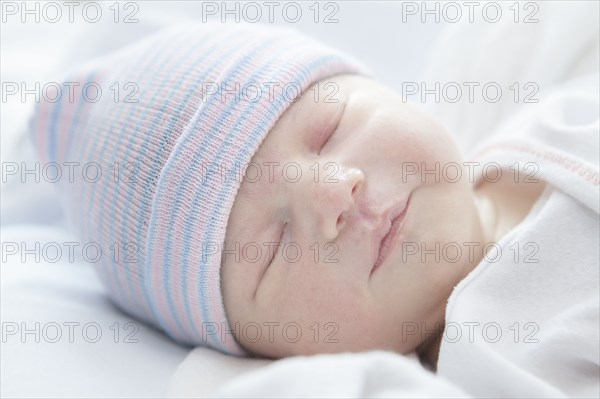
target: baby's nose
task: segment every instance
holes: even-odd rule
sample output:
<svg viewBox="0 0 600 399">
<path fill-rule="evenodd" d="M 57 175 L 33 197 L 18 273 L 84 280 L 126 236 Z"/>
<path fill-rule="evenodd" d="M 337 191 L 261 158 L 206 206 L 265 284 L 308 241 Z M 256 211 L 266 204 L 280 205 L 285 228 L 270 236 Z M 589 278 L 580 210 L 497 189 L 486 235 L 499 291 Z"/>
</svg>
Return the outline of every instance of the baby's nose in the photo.
<svg viewBox="0 0 600 399">
<path fill-rule="evenodd" d="M 315 216 L 320 235 L 327 240 L 331 240 L 337 237 L 340 232 L 344 227 L 350 214 L 355 211 L 357 206 L 356 200 L 361 190 L 361 186 L 365 178 L 363 171 L 354 167 L 341 167 L 341 166 L 324 173 L 315 180 L 312 185 L 313 200 L 311 206 Z"/>
</svg>

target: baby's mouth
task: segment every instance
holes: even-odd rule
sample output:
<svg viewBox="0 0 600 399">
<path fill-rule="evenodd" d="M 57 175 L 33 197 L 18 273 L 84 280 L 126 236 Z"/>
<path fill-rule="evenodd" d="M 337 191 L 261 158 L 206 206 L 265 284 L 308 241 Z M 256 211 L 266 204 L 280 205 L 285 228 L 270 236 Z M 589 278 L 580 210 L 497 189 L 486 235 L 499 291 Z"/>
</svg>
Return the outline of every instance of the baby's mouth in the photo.
<svg viewBox="0 0 600 399">
<path fill-rule="evenodd" d="M 396 247 L 398 239 L 402 232 L 406 215 L 408 212 L 411 196 L 403 203 L 391 209 L 379 229 L 376 230 L 373 237 L 374 245 L 373 245 L 375 257 L 370 275 L 372 276 L 376 269 L 378 269 L 381 264 L 383 264 Z M 383 238 L 381 235 L 383 231 Z"/>
</svg>

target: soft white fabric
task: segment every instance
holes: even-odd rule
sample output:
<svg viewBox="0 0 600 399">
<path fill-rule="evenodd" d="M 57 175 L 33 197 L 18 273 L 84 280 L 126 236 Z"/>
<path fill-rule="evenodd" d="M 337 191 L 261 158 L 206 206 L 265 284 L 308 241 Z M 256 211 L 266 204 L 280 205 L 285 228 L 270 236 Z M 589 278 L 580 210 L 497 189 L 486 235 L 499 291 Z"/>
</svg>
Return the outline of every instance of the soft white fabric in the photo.
<svg viewBox="0 0 600 399">
<path fill-rule="evenodd" d="M 240 358 L 224 354 L 209 348 L 203 347 L 195 347 L 180 365 L 170 382 L 166 395 L 171 398 L 203 398 L 214 397 L 216 391 L 227 381 L 244 373 L 258 369 L 273 363 L 273 360 L 260 358 Z"/>
<path fill-rule="evenodd" d="M 191 352 L 180 366 L 172 379 L 166 397 L 176 398 L 235 397 L 387 397 L 400 393 L 412 397 L 469 397 L 458 387 L 443 379 L 437 377 L 421 365 L 415 352 L 405 356 L 383 351 L 374 351 L 356 354 L 351 353 L 310 356 L 296 356 L 276 361 L 258 358 L 236 358 L 206 348 L 198 347 Z"/>
<path fill-rule="evenodd" d="M 215 397 L 244 397 L 248 398 L 263 397 L 318 397 L 395 398 L 402 397 L 419 398 L 470 398 L 462 389 L 442 378 L 436 376 L 422 367 L 415 356 L 408 357 L 382 351 L 373 351 L 362 353 L 323 354 L 310 357 L 301 356 L 288 358 L 254 372 L 243 375 L 224 386 L 215 393 Z"/>
<path fill-rule="evenodd" d="M 591 73 L 597 73 L 599 64 L 599 3 L 584 1 L 549 1 L 543 2 L 519 3 L 519 23 L 514 22 L 515 2 L 495 2 L 502 6 L 502 17 L 497 23 L 490 23 L 479 17 L 472 23 L 448 24 L 435 44 L 422 77 L 428 89 L 434 88 L 437 82 L 441 88 L 455 84 L 462 88 L 462 96 L 454 103 L 454 92 L 450 90 L 436 102 L 431 94 L 426 96 L 424 105 L 456 136 L 462 149 L 467 152 L 491 134 L 503 120 L 519 109 L 535 106 L 531 101 L 539 100 L 556 88 L 556 84 Z M 533 13 L 531 17 L 537 19 L 537 23 L 523 23 L 524 17 Z M 496 95 L 494 88 L 497 84 L 502 90 L 497 102 L 493 102 Z M 483 88 L 489 83 L 488 101 L 484 97 Z M 421 101 L 420 94 L 406 97 L 414 101 Z M 469 98 L 469 85 L 474 85 L 473 100 Z"/>
<path fill-rule="evenodd" d="M 482 165 L 494 161 L 506 169 L 518 162 L 522 168 L 528 162 L 539 168 L 534 177 L 550 183 L 525 220 L 506 235 L 475 270 L 457 286 L 449 299 L 446 314 L 446 333 L 441 346 L 437 373 L 462 386 L 474 396 L 533 397 L 596 397 L 600 394 L 599 307 L 599 178 L 598 171 L 599 121 L 598 80 L 588 83 L 589 91 L 574 91 L 554 96 L 532 113 L 514 119 L 504 127 L 503 136 L 480 147 L 478 160 Z M 521 168 L 526 175 L 534 170 Z"/>
<path fill-rule="evenodd" d="M 2 397 L 53 397 L 62 398 L 101 397 L 162 397 L 172 374 L 188 352 L 187 348 L 175 344 L 163 334 L 119 312 L 108 300 L 90 264 L 81 259 L 81 245 L 74 251 L 73 262 L 68 259 L 66 243 L 77 242 L 60 227 L 27 224 L 21 224 L 2 228 L 2 245 L 15 243 L 31 250 L 39 243 L 41 249 L 49 243 L 47 255 L 27 254 L 22 261 L 23 253 L 9 254 L 3 251 L 4 261 L 0 270 L 2 338 L 1 349 L 2 359 L 0 392 Z M 64 256 L 54 264 L 57 246 L 62 248 Z"/>
</svg>

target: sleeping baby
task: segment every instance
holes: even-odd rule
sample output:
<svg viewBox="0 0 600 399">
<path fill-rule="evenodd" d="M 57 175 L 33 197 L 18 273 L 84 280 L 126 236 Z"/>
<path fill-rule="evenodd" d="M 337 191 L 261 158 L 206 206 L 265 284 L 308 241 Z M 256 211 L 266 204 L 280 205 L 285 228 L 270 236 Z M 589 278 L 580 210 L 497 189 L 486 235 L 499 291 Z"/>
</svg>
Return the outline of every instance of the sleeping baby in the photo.
<svg viewBox="0 0 600 399">
<path fill-rule="evenodd" d="M 70 221 L 81 242 L 96 242 L 104 255 L 94 265 L 112 301 L 123 311 L 160 329 L 177 342 L 192 346 L 208 346 L 230 355 L 275 358 L 322 353 L 357 352 L 379 349 L 405 354 L 416 352 L 427 367 L 452 377 L 453 358 L 463 353 L 475 370 L 508 362 L 520 365 L 504 377 L 528 380 L 535 392 L 545 392 L 542 381 L 556 381 L 557 376 L 539 374 L 539 362 L 561 361 L 568 381 L 570 372 L 591 375 L 599 369 L 584 352 L 567 365 L 546 350 L 563 342 L 554 326 L 598 309 L 590 304 L 598 289 L 598 198 L 598 119 L 578 121 L 558 97 L 532 118 L 524 116 L 507 129 L 512 132 L 533 131 L 530 136 L 500 137 L 477 153 L 477 158 L 464 160 L 456 139 L 429 113 L 378 82 L 360 62 L 287 28 L 201 24 L 167 29 L 128 47 L 71 70 L 63 80 L 78 90 L 39 104 L 31 124 L 31 134 L 43 162 L 80 165 L 83 172 L 58 186 Z M 571 98 L 569 104 L 598 109 L 597 95 Z M 537 125 L 544 111 L 552 118 L 546 125 Z M 586 352 L 593 358 L 598 344 Z"/>
</svg>

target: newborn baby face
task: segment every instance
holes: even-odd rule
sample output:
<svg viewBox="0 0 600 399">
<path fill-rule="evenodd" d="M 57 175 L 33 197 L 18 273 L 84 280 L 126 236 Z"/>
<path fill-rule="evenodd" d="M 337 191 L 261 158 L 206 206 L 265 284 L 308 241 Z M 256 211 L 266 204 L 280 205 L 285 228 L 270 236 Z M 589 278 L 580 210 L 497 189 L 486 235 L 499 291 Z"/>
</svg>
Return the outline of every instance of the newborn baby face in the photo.
<svg viewBox="0 0 600 399">
<path fill-rule="evenodd" d="M 463 243 L 484 243 L 472 186 L 465 172 L 459 181 L 444 179 L 432 172 L 453 161 L 462 166 L 462 159 L 453 139 L 433 118 L 416 106 L 404 103 L 399 95 L 369 78 L 351 75 L 342 75 L 319 82 L 286 110 L 256 152 L 237 195 L 228 224 L 221 274 L 224 303 L 231 326 L 239 323 L 236 336 L 241 345 L 249 351 L 263 356 L 277 358 L 291 355 L 379 349 L 408 353 L 430 336 L 437 323 L 443 323 L 446 302 L 453 288 L 482 258 L 464 255 Z M 435 251 L 437 242 L 439 252 L 446 243 L 457 243 L 463 250 L 463 255 L 457 261 L 421 251 Z"/>
</svg>

